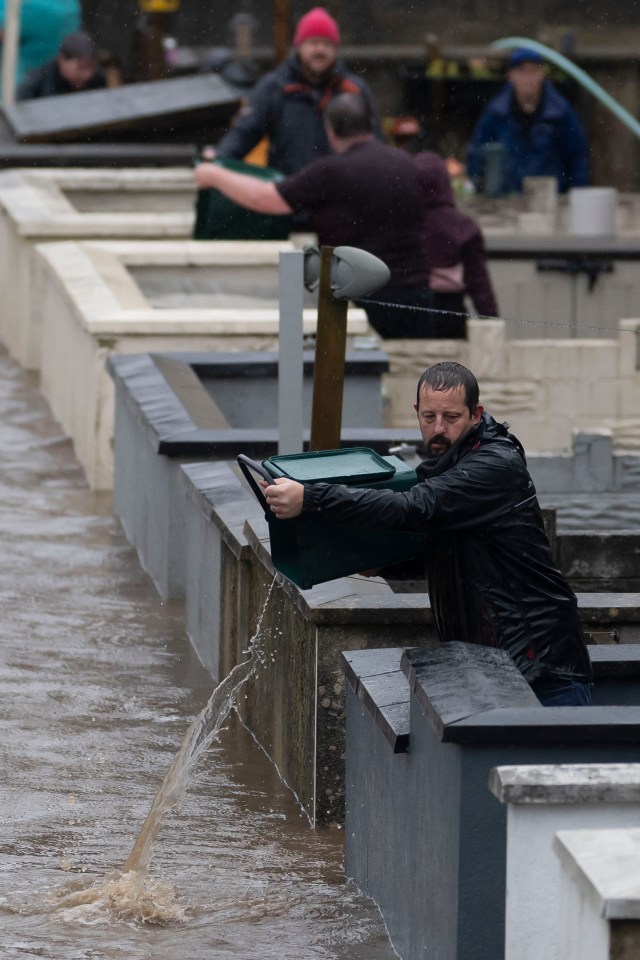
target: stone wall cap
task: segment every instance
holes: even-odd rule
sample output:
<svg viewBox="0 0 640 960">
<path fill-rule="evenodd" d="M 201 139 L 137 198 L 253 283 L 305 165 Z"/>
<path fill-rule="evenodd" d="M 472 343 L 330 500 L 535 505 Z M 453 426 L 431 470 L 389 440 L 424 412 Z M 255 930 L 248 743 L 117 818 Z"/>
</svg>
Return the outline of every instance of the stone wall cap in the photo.
<svg viewBox="0 0 640 960">
<path fill-rule="evenodd" d="M 507 652 L 500 649 L 459 642 L 447 643 L 405 651 L 402 658 L 402 668 L 409 682 L 410 688 L 442 740 L 450 740 L 452 727 L 501 710 L 529 709 L 532 713 L 543 709 Z"/>
<path fill-rule="evenodd" d="M 400 669 L 403 647 L 353 651 L 343 651 L 341 663 L 347 682 L 385 738 L 394 753 L 403 753 L 408 750 L 410 729 L 410 694 L 408 681 Z"/>
<path fill-rule="evenodd" d="M 558 831 L 553 843 L 554 849 L 567 873 L 587 894 L 590 900 L 605 920 L 640 920 L 640 828 L 623 829 Z"/>
<path fill-rule="evenodd" d="M 230 465 L 224 461 L 208 461 L 201 463 L 180 465 L 178 476 L 178 482 L 188 498 L 211 524 L 217 528 L 223 541 L 238 559 L 244 559 L 251 552 L 243 530 L 248 516 L 258 519 L 262 516 L 262 511 L 254 497 L 249 493 L 234 473 Z"/>
<path fill-rule="evenodd" d="M 505 766 L 495 767 L 490 771 L 489 786 L 492 793 L 503 803 L 520 804 L 628 803 L 640 802 L 640 763 L 618 763 L 606 764 L 595 763 L 591 764 L 542 764 Z"/>
</svg>

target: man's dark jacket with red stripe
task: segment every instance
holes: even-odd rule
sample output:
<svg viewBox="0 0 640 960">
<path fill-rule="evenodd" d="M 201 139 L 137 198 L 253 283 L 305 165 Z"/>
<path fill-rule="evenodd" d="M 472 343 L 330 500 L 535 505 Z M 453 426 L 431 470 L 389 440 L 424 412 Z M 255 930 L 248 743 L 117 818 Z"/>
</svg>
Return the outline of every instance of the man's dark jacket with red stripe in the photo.
<svg viewBox="0 0 640 960">
<path fill-rule="evenodd" d="M 521 445 L 504 426 L 485 413 L 477 426 L 443 456 L 440 468 L 432 460 L 418 468 L 419 483 L 405 493 L 321 483 L 305 484 L 303 512 L 390 528 L 424 532 L 426 569 L 431 606 L 441 640 L 469 642 L 506 649 L 528 682 L 541 678 L 562 678 L 589 681 L 593 678 L 578 613 L 576 597 L 553 562 L 534 486 L 529 474 Z"/>
<path fill-rule="evenodd" d="M 241 110 L 233 125 L 216 147 L 216 155 L 225 158 L 241 159 L 266 135 L 270 138 L 268 165 L 288 174 L 294 173 L 312 161 L 331 152 L 324 128 L 324 110 L 332 98 L 341 93 L 361 93 L 371 106 L 375 134 L 379 136 L 379 123 L 371 92 L 365 82 L 349 72 L 338 62 L 321 85 L 312 87 L 300 72 L 298 57 L 294 55 L 275 70 L 264 76 L 251 93 L 248 105 Z"/>
</svg>

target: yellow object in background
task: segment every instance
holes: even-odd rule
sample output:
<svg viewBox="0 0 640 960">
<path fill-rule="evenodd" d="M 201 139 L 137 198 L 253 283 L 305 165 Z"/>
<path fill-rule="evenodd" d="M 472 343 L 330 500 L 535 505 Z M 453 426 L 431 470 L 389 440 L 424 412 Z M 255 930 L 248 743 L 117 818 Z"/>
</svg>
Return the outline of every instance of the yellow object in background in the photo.
<svg viewBox="0 0 640 960">
<path fill-rule="evenodd" d="M 246 163 L 258 166 L 266 167 L 268 165 L 269 143 L 269 138 L 265 135 L 242 160 Z"/>
<path fill-rule="evenodd" d="M 180 0 L 139 0 L 139 7 L 142 12 L 151 13 L 167 13 L 178 12 L 180 5 Z"/>
</svg>

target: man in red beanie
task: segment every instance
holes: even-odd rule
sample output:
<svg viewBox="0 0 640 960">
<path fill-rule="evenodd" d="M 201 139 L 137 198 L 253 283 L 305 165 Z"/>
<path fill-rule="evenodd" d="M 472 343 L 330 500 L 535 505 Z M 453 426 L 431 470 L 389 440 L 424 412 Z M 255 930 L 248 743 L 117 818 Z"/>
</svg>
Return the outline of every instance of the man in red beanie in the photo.
<svg viewBox="0 0 640 960">
<path fill-rule="evenodd" d="M 322 7 L 315 7 L 302 17 L 297 25 L 294 38 L 295 53 L 275 70 L 264 76 L 250 96 L 248 104 L 241 110 L 233 126 L 218 144 L 215 155 L 220 158 L 242 159 L 266 135 L 269 139 L 269 165 L 287 174 L 292 174 L 314 160 L 331 153 L 324 125 L 324 111 L 333 98 L 340 93 L 361 93 L 370 106 L 375 135 L 380 136 L 380 127 L 371 92 L 366 83 L 347 71 L 337 58 L 340 36 L 338 24 Z"/>
</svg>

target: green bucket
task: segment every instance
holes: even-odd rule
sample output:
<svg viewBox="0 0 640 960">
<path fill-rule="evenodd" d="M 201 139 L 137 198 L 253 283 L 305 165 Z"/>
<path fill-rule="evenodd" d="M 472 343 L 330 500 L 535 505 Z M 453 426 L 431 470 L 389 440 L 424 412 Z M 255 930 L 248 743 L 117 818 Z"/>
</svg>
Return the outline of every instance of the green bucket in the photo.
<svg viewBox="0 0 640 960">
<path fill-rule="evenodd" d="M 196 214 L 193 238 L 197 240 L 286 240 L 291 230 L 291 217 L 255 213 L 234 202 L 215 189 L 199 189 L 196 201 Z M 216 165 L 266 181 L 277 182 L 284 179 L 284 175 L 279 171 L 229 159 L 214 160 Z"/>
<path fill-rule="evenodd" d="M 269 509 L 262 490 L 253 477 L 255 472 L 268 481 L 284 476 L 302 482 L 336 482 L 374 489 L 407 490 L 417 483 L 416 472 L 395 456 L 381 456 L 369 448 L 345 448 L 336 450 L 272 457 L 259 464 L 240 454 L 238 463 L 265 512 L 265 518 L 269 525 L 271 554 L 275 568 L 302 589 L 365 570 L 378 568 L 416 558 L 424 552 L 426 544 L 425 535 L 356 523 L 333 521 L 311 515 L 289 520 L 278 520 Z"/>
</svg>

